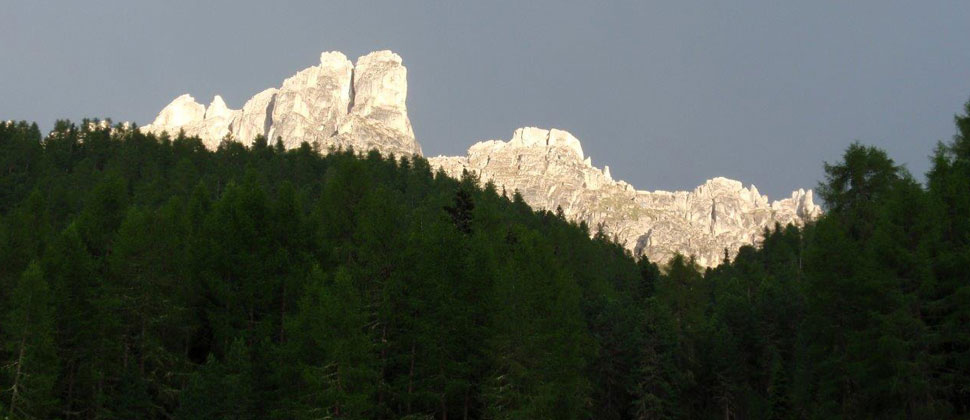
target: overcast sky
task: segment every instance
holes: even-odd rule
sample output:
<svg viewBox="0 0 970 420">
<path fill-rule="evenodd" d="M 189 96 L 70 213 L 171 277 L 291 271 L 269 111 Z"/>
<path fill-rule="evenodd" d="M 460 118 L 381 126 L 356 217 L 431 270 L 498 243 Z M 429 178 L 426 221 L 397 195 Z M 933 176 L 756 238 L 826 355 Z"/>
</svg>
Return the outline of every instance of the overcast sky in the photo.
<svg viewBox="0 0 970 420">
<path fill-rule="evenodd" d="M 814 187 L 822 176 L 822 161 L 834 162 L 853 139 L 882 147 L 922 180 L 935 142 L 953 137 L 953 116 L 970 97 L 970 1 L 735 1 L 731 2 L 455 1 L 151 1 L 5 1 L 0 8 L 0 118 L 38 121 L 46 130 L 57 118 L 107 117 L 147 124 L 174 97 L 188 92 L 205 104 L 218 93 L 237 109 L 252 95 L 317 62 L 321 51 L 341 50 L 352 59 L 374 50 L 390 49 L 400 54 L 409 70 L 409 115 L 426 156 L 463 154 L 476 140 L 509 138 L 519 126 L 555 127 L 574 133 L 596 166 L 609 165 L 614 178 L 627 180 L 639 189 L 690 189 L 714 175 L 736 178 L 776 198 L 800 187 Z"/>
</svg>

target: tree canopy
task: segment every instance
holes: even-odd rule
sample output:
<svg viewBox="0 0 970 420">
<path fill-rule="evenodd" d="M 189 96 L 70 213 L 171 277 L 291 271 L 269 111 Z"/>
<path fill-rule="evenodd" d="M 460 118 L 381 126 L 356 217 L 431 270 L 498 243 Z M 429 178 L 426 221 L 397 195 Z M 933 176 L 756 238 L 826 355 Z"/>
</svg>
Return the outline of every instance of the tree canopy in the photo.
<svg viewBox="0 0 970 420">
<path fill-rule="evenodd" d="M 34 123 L 0 125 L 0 418 L 411 418 L 565 419 L 748 418 L 942 418 L 970 416 L 970 152 L 970 102 L 952 141 L 938 144 L 924 185 L 877 148 L 852 143 L 839 162 L 825 165 L 826 180 L 818 187 L 828 212 L 807 227 L 777 226 L 718 267 L 701 271 L 689 256 L 677 256 L 664 266 L 631 256 L 622 246 L 557 212 L 531 210 L 517 192 L 501 192 L 467 174 L 460 181 L 434 172 L 425 159 L 333 150 L 322 156 L 307 145 L 287 152 L 257 140 L 250 149 L 228 140 L 211 152 L 196 138 L 146 135 L 132 129 L 62 121 L 44 138 Z"/>
</svg>

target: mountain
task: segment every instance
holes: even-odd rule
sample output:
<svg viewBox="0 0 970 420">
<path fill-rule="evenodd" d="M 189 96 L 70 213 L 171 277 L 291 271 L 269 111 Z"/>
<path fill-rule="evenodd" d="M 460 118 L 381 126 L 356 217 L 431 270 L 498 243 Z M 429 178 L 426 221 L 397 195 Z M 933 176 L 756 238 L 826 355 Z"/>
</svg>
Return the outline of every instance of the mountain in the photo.
<svg viewBox="0 0 970 420">
<path fill-rule="evenodd" d="M 690 192 L 642 192 L 594 167 L 577 138 L 562 130 L 520 129 L 507 141 L 479 142 L 463 157 L 407 158 L 318 147 L 337 144 L 340 134 L 317 140 L 318 150 L 226 141 L 209 151 L 198 137 L 160 137 L 105 120 L 57 121 L 48 136 L 28 121 L 0 122 L 0 362 L 0 418 L 144 419 L 281 418 L 480 419 L 811 418 L 970 419 L 970 175 L 970 102 L 966 103 L 951 143 L 937 142 L 923 183 L 878 148 L 852 143 L 837 162 L 823 165 L 825 180 L 817 192 L 829 204 L 825 215 L 799 229 L 790 225 L 757 238 L 756 228 L 773 222 L 808 220 L 819 213 L 807 191 L 771 204 L 756 189 L 719 177 Z M 246 130 L 298 130 L 300 120 L 291 115 L 245 118 L 218 101 L 205 108 L 184 99 L 164 115 L 211 139 Z M 595 222 L 639 252 L 662 258 L 674 249 L 701 255 L 711 265 L 716 248 L 760 239 L 760 247 L 743 246 L 730 261 L 702 273 L 691 260 L 675 254 L 663 267 L 566 218 Z M 309 115 L 339 127 L 360 115 L 366 125 L 383 131 L 404 120 L 381 119 L 347 100 L 348 114 Z M 533 211 L 522 196 L 541 207 L 564 207 L 561 212 Z M 277 89 L 252 101 L 277 102 Z"/>
<path fill-rule="evenodd" d="M 666 262 L 676 253 L 695 256 L 700 266 L 715 266 L 723 260 L 725 249 L 732 255 L 742 246 L 756 242 L 762 236 L 764 228 L 792 223 L 799 225 L 820 215 L 821 209 L 814 204 L 812 191 L 797 190 L 789 198 L 771 202 L 754 187 L 744 188 L 741 182 L 720 177 L 709 180 L 689 192 L 645 191 L 637 190 L 628 183 L 612 179 L 608 165 L 602 170 L 593 166 L 589 157 L 584 158 L 580 141 L 567 132 L 555 129 L 547 130 L 529 127 L 516 130 L 510 141 L 491 140 L 474 144 L 465 157 L 431 157 L 428 162 L 454 177 L 459 177 L 466 171 L 509 192 L 518 191 L 526 202 L 534 207 L 550 210 L 560 208 L 568 219 L 585 222 L 595 231 L 601 226 L 607 234 L 616 236 L 619 242 L 636 255 L 645 255 L 654 261 Z"/>
<path fill-rule="evenodd" d="M 813 203 L 813 191 L 797 190 L 788 198 L 771 202 L 753 186 L 745 188 L 741 182 L 720 177 L 709 180 L 692 191 L 644 191 L 611 177 L 608 165 L 601 170 L 593 166 L 590 158 L 584 156 L 580 141 L 564 130 L 531 128 L 516 129 L 510 141 L 490 140 L 474 144 L 463 157 L 436 156 L 428 159 L 431 166 L 457 178 L 465 171 L 510 193 L 518 191 L 531 207 L 553 211 L 560 207 L 566 217 L 614 237 L 635 255 L 647 255 L 652 261 L 666 262 L 677 253 L 694 256 L 698 264 L 708 267 L 720 264 L 726 253 L 732 257 L 741 246 L 756 243 L 766 229 L 778 224 L 800 225 L 821 215 L 821 208 Z M 216 149 L 222 140 L 230 137 L 247 145 L 259 134 L 292 150 L 305 141 L 324 154 L 331 148 L 364 151 L 373 149 L 398 156 L 423 155 L 406 113 L 407 73 L 400 56 L 387 50 L 361 56 L 354 65 L 340 52 L 322 52 L 319 65 L 307 68 L 284 80 L 280 88 L 270 88 L 253 96 L 240 110 L 230 109 L 218 94 L 206 108 L 184 93 L 163 109 L 153 123 L 142 128 L 145 132 L 174 134 L 181 130 L 191 136 L 199 136 L 208 149 Z"/>
<path fill-rule="evenodd" d="M 287 150 L 306 142 L 324 151 L 329 147 L 362 150 L 376 149 L 397 155 L 421 154 L 408 117 L 405 102 L 407 92 L 406 71 L 400 56 L 389 51 L 378 51 L 360 57 L 354 65 L 340 52 L 321 53 L 320 64 L 303 70 L 283 81 L 281 87 L 267 89 L 255 95 L 238 110 L 228 108 L 223 99 L 217 94 L 208 106 L 201 105 L 189 94 L 180 95 L 161 111 L 152 124 L 142 127 L 143 132 L 176 134 L 182 129 L 187 136 L 199 136 L 207 148 L 214 150 L 227 135 L 249 146 L 257 135 L 265 136 L 272 143 L 280 139 Z"/>
</svg>

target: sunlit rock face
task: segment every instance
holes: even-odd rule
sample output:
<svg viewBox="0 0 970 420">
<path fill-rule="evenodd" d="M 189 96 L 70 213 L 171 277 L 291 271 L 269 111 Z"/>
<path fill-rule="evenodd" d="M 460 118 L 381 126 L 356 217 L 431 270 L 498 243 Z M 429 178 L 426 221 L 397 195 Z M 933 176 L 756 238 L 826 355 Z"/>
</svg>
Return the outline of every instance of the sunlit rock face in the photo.
<svg viewBox="0 0 970 420">
<path fill-rule="evenodd" d="M 771 202 L 753 186 L 745 188 L 740 182 L 717 177 L 690 191 L 640 191 L 624 181 L 613 180 L 608 165 L 598 169 L 584 153 L 580 141 L 567 131 L 529 127 L 516 130 L 509 141 L 491 140 L 473 144 L 465 157 L 431 157 L 430 164 L 457 178 L 466 170 L 510 194 L 517 190 L 531 207 L 553 211 L 560 206 L 568 219 L 586 222 L 594 234 L 600 228 L 636 255 L 647 255 L 651 260 L 664 263 L 676 253 L 693 256 L 701 266 L 714 266 L 723 260 L 725 251 L 732 257 L 741 246 L 757 243 L 765 228 L 792 223 L 799 226 L 821 214 L 811 191 L 797 190 L 787 199 Z M 187 136 L 199 136 L 207 148 L 216 149 L 223 140 L 231 138 L 248 146 L 259 135 L 290 150 L 306 142 L 324 154 L 332 148 L 351 149 L 361 153 L 373 150 L 397 156 L 422 155 L 407 113 L 407 71 L 400 56 L 390 51 L 378 51 L 362 56 L 353 64 L 342 52 L 322 52 L 319 64 L 303 70 L 284 80 L 279 88 L 269 88 L 253 96 L 238 110 L 230 109 L 218 94 L 206 107 L 186 93 L 172 101 L 144 131 L 176 135 L 182 129 Z"/>
<path fill-rule="evenodd" d="M 232 110 L 227 107 L 221 96 L 216 95 L 206 110 L 201 129 L 200 137 L 204 139 L 204 144 L 210 149 L 218 147 L 219 142 L 228 135 L 230 134 L 230 124 L 239 116 L 240 111 L 236 110 Z"/>
<path fill-rule="evenodd" d="M 676 253 L 693 256 L 702 267 L 715 266 L 723 260 L 725 251 L 732 257 L 741 246 L 756 243 L 766 227 L 773 227 L 776 223 L 801 225 L 819 216 L 822 210 L 812 202 L 812 191 L 798 190 L 788 199 L 771 202 L 754 187 L 745 188 L 740 182 L 723 178 L 715 178 L 689 192 L 639 191 L 626 182 L 613 180 L 607 167 L 602 170 L 593 166 L 590 158 L 584 157 L 580 142 L 568 132 L 554 129 L 522 128 L 515 131 L 510 141 L 490 140 L 473 145 L 465 157 L 435 157 L 428 159 L 433 167 L 439 167 L 451 176 L 460 177 L 464 170 L 479 178 L 482 183 L 491 182 L 501 191 L 518 191 L 532 207 L 553 211 L 560 206 L 568 219 L 586 222 L 594 232 L 601 227 L 636 255 L 645 255 L 655 262 L 666 262 Z"/>
<path fill-rule="evenodd" d="M 201 133 L 202 124 L 205 114 L 205 106 L 196 102 L 194 98 L 188 94 L 183 94 L 175 99 L 165 107 L 161 111 L 152 124 L 141 127 L 142 131 L 158 133 L 167 131 L 174 135 L 183 129 L 187 136 L 199 136 Z"/>
<path fill-rule="evenodd" d="M 353 81 L 353 101 L 348 114 L 339 125 L 333 142 L 340 147 L 351 146 L 358 150 L 366 150 L 375 149 L 401 155 L 421 155 L 420 145 L 416 141 L 406 108 L 407 84 L 407 73 L 400 56 L 389 51 L 378 51 L 359 58 L 356 64 Z"/>
<path fill-rule="evenodd" d="M 279 90 L 275 88 L 269 88 L 255 95 L 245 103 L 238 117 L 233 120 L 230 129 L 232 134 L 235 139 L 246 139 L 247 143 L 259 135 L 267 135 L 271 127 L 272 119 L 276 96 Z"/>
<path fill-rule="evenodd" d="M 281 139 L 285 148 L 289 149 L 297 147 L 304 141 L 314 144 L 333 136 L 340 121 L 346 117 L 351 100 L 351 86 L 353 75 L 353 64 L 340 52 L 326 52 L 321 55 L 320 65 L 305 69 L 286 79 L 277 93 L 272 114 L 272 121 L 268 137 L 274 141 Z"/>
<path fill-rule="evenodd" d="M 407 113 L 406 103 L 407 91 L 407 70 L 402 64 L 401 57 L 389 51 L 378 51 L 359 58 L 356 65 L 353 83 L 354 94 L 353 106 L 350 110 L 350 114 L 361 118 L 379 122 L 389 129 L 407 137 L 415 137 Z"/>
<path fill-rule="evenodd" d="M 295 148 L 306 142 L 325 153 L 331 148 L 351 148 L 363 152 L 375 149 L 385 154 L 406 155 L 421 154 L 421 149 L 415 139 L 406 110 L 407 74 L 400 56 L 389 51 L 377 51 L 358 58 L 356 66 L 341 52 L 325 52 L 321 54 L 320 64 L 303 70 L 284 80 L 281 87 L 264 90 L 248 100 L 241 110 L 229 109 L 218 94 L 207 108 L 199 104 L 188 94 L 180 96 L 162 110 L 153 123 L 142 128 L 144 132 L 177 134 L 182 129 L 187 136 L 199 136 L 207 148 L 214 149 L 225 139 L 230 138 L 249 146 L 257 135 L 265 136 L 271 145 L 278 141 L 287 149 Z"/>
</svg>

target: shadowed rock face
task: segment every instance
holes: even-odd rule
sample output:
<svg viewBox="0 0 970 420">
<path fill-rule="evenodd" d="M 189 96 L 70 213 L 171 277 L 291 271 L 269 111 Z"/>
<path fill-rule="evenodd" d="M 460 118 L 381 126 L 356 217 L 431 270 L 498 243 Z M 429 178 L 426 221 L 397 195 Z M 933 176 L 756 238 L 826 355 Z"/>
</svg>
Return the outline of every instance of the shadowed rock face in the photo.
<svg viewBox="0 0 970 420">
<path fill-rule="evenodd" d="M 199 104 L 188 94 L 180 96 L 164 108 L 153 123 L 142 127 L 144 132 L 177 134 L 182 129 L 188 136 L 199 136 L 207 148 L 215 149 L 227 135 L 249 146 L 257 135 L 265 135 L 271 144 L 281 141 L 285 149 L 297 148 L 303 142 L 307 142 L 325 153 L 329 148 L 353 148 L 359 151 L 377 150 L 385 154 L 406 155 L 420 154 L 422 150 L 414 138 L 405 103 L 407 92 L 406 70 L 399 55 L 389 51 L 377 51 L 359 58 L 355 67 L 341 52 L 325 52 L 321 54 L 320 64 L 303 70 L 283 81 L 282 87 L 264 90 L 246 102 L 241 110 L 230 110 L 218 94 L 208 108 Z"/>
<path fill-rule="evenodd" d="M 676 253 L 695 256 L 701 266 L 715 266 L 723 260 L 725 249 L 732 257 L 741 246 L 752 244 L 759 240 L 764 228 L 792 223 L 800 225 L 818 216 L 822 210 L 812 202 L 812 191 L 795 191 L 790 198 L 770 203 L 755 187 L 745 188 L 740 182 L 717 177 L 689 192 L 639 191 L 626 182 L 612 180 L 608 166 L 603 170 L 592 166 L 591 160 L 584 157 L 579 141 L 566 131 L 523 128 L 515 131 L 510 142 L 491 140 L 472 145 L 466 157 L 436 157 L 428 159 L 433 167 L 439 167 L 451 176 L 459 177 L 467 170 L 483 182 L 491 182 L 508 192 L 518 191 L 531 206 L 552 211 L 561 206 L 566 217 L 572 220 L 585 221 L 594 231 L 601 226 L 608 235 L 615 235 L 624 246 L 636 255 L 645 255 L 655 262 L 666 262 Z"/>
<path fill-rule="evenodd" d="M 764 229 L 775 225 L 802 224 L 819 216 L 822 210 L 813 203 L 812 191 L 797 190 L 787 199 L 771 202 L 754 187 L 745 188 L 740 182 L 717 177 L 688 192 L 641 191 L 611 177 L 609 167 L 596 168 L 584 154 L 579 140 L 566 131 L 554 129 L 522 128 L 515 131 L 510 141 L 489 140 L 472 145 L 466 157 L 430 157 L 430 164 L 457 178 L 466 170 L 510 193 L 517 190 L 531 207 L 553 211 L 560 206 L 568 219 L 586 222 L 593 232 L 600 228 L 626 246 L 633 253 L 663 264 L 676 253 L 694 256 L 701 266 L 715 266 L 724 258 L 725 249 L 732 258 L 740 247 L 758 242 Z M 207 108 L 187 94 L 180 96 L 164 108 L 153 123 L 142 128 L 145 132 L 177 134 L 182 129 L 188 136 L 199 136 L 207 148 L 214 150 L 227 135 L 249 146 L 257 135 L 266 136 L 271 145 L 278 141 L 287 149 L 298 147 L 304 140 L 325 154 L 330 147 L 366 152 L 375 149 L 386 155 L 422 155 L 406 111 L 407 73 L 400 56 L 389 51 L 377 51 L 359 58 L 354 65 L 340 52 L 322 52 L 319 65 L 307 68 L 286 79 L 279 88 L 269 88 L 253 96 L 240 110 L 231 110 L 218 94 Z"/>
</svg>

